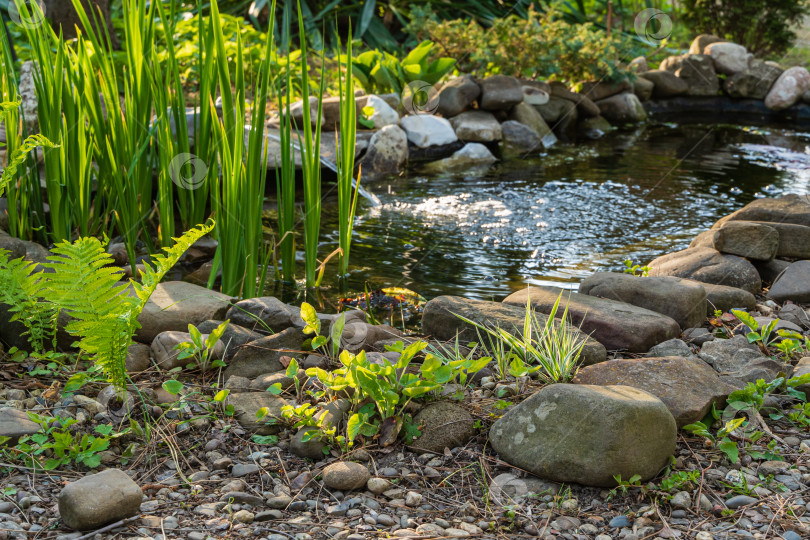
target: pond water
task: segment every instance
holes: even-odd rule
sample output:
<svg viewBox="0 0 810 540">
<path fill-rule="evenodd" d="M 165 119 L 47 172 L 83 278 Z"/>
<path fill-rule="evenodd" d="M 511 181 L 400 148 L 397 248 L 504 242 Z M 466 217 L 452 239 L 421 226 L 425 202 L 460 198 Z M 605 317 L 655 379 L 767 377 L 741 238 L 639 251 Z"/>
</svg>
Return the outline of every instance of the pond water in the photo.
<svg viewBox="0 0 810 540">
<path fill-rule="evenodd" d="M 528 284 L 552 284 L 572 287 L 595 270 L 622 270 L 625 259 L 646 263 L 657 256 L 687 247 L 693 237 L 722 217 L 758 197 L 810 192 L 810 133 L 736 126 L 652 124 L 630 131 L 612 133 L 598 141 L 551 147 L 547 154 L 531 160 L 506 161 L 484 170 L 468 170 L 457 174 L 425 175 L 416 167 L 406 176 L 366 186 L 381 198 L 382 207 L 361 207 L 351 254 L 353 268 L 348 285 L 351 290 L 397 286 L 412 289 L 428 299 L 443 294 L 498 300 Z M 324 230 L 336 229 L 335 217 L 328 209 L 324 219 Z M 336 235 L 322 249 L 331 251 Z"/>
</svg>

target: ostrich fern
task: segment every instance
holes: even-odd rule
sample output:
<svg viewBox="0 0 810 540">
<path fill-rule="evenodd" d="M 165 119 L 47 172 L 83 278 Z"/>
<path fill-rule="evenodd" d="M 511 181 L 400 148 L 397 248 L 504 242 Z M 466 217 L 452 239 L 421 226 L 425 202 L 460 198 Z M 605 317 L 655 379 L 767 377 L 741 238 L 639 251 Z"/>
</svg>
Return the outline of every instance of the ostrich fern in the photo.
<svg viewBox="0 0 810 540">
<path fill-rule="evenodd" d="M 126 386 L 125 358 L 134 334 L 140 327 L 137 319 L 152 294 L 161 280 L 191 245 L 214 228 L 214 222 L 210 220 L 206 224 L 191 229 L 178 238 L 173 246 L 165 249 L 166 253 L 154 256 L 151 263 L 145 263 L 146 269 L 140 272 L 141 283 L 131 280 L 127 283 L 119 283 L 120 270 L 112 266 L 112 258 L 98 239 L 92 237 L 82 238 L 72 243 L 63 242 L 56 245 L 46 267 L 54 271 L 46 276 L 49 300 L 73 317 L 66 327 L 67 332 L 79 338 L 77 344 L 80 349 L 88 353 L 117 389 L 123 393 Z"/>
<path fill-rule="evenodd" d="M 11 305 L 12 318 L 25 324 L 30 343 L 36 352 L 43 352 L 46 339 L 55 340 L 56 320 L 60 310 L 71 316 L 65 330 L 78 339 L 76 345 L 90 356 L 117 389 L 123 393 L 126 386 L 126 355 L 134 334 L 140 326 L 137 319 L 152 294 L 162 279 L 191 245 L 214 228 L 214 221 L 205 224 L 186 231 L 165 254 L 155 255 L 140 274 L 140 281 L 120 282 L 121 271 L 113 265 L 113 260 L 99 240 L 93 237 L 81 238 L 72 243 L 63 241 L 54 247 L 53 254 L 43 266 L 52 272 L 43 272 L 33 263 L 20 258 L 9 261 L 8 251 L 0 250 L 0 302 Z"/>
<path fill-rule="evenodd" d="M 20 258 L 11 260 L 7 259 L 9 252 L 5 250 L 0 250 L 0 302 L 11 306 L 9 311 L 13 314 L 10 320 L 19 321 L 25 325 L 29 343 L 35 352 L 44 352 L 46 342 L 50 340 L 51 346 L 55 345 L 57 309 L 55 305 L 40 300 L 44 294 L 45 284 L 42 272 L 31 272 L 36 267 L 35 263 Z"/>
</svg>

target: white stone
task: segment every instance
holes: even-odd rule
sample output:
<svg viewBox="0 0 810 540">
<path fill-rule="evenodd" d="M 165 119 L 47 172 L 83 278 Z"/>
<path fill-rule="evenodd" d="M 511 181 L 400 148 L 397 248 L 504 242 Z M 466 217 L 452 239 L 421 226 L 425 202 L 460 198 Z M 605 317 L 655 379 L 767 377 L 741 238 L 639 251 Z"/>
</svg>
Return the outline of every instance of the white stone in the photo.
<svg viewBox="0 0 810 540">
<path fill-rule="evenodd" d="M 457 151 L 450 157 L 426 165 L 426 169 L 438 172 L 463 169 L 475 166 L 480 166 L 489 165 L 497 161 L 497 158 L 491 153 L 487 147 L 480 143 L 468 143 L 461 149 Z"/>
<path fill-rule="evenodd" d="M 810 74 L 806 68 L 796 66 L 788 69 L 781 74 L 769 91 L 765 99 L 765 104 L 769 109 L 777 111 L 783 110 L 790 107 L 801 99 L 803 94 L 810 89 Z"/>
<path fill-rule="evenodd" d="M 744 46 L 729 42 L 719 42 L 708 45 L 705 50 L 705 54 L 708 54 L 714 62 L 716 71 L 723 74 L 732 75 L 746 70 L 752 57 Z"/>
<path fill-rule="evenodd" d="M 490 142 L 501 140 L 502 136 L 501 126 L 492 113 L 484 111 L 466 111 L 452 118 L 450 122 L 454 129 L 457 137 L 463 141 Z"/>
<path fill-rule="evenodd" d="M 404 116 L 400 121 L 401 127 L 405 130 L 408 140 L 415 145 L 421 148 L 432 146 L 444 145 L 453 143 L 458 140 L 452 126 L 448 120 L 436 116 L 424 114 Z"/>
<path fill-rule="evenodd" d="M 374 111 L 370 118 L 373 123 L 375 129 L 380 129 L 389 125 L 397 125 L 399 122 L 399 115 L 384 99 L 376 95 L 369 95 L 366 106 L 374 108 Z"/>
</svg>

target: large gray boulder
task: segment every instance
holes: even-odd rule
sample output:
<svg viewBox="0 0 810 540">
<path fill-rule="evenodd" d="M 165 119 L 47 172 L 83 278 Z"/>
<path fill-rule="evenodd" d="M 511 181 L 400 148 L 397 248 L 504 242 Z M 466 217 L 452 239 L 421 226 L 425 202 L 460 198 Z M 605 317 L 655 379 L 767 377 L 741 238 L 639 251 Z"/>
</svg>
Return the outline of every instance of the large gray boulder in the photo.
<svg viewBox="0 0 810 540">
<path fill-rule="evenodd" d="M 86 476 L 67 485 L 58 496 L 59 513 L 63 523 L 69 528 L 83 531 L 100 528 L 107 524 L 138 515 L 143 497 L 142 489 L 124 472 L 117 469 L 109 469 L 99 473 Z"/>
<path fill-rule="evenodd" d="M 675 320 L 682 329 L 701 326 L 707 314 L 705 289 L 694 282 L 672 277 L 639 277 L 625 274 L 606 272 L 597 272 L 581 282 L 579 288 L 580 293 L 627 303 L 665 315 Z"/>
<path fill-rule="evenodd" d="M 542 140 L 550 142 L 544 146 L 550 146 L 557 139 L 539 111 L 533 106 L 526 103 L 520 103 L 512 109 L 509 119 L 518 122 L 527 126 L 534 130 Z"/>
<path fill-rule="evenodd" d="M 687 84 L 686 95 L 695 96 L 717 96 L 720 87 L 719 80 L 715 71 L 713 62 L 709 56 L 701 54 L 685 54 L 678 56 L 672 56 L 662 61 L 660 69 L 670 72 Z"/>
<path fill-rule="evenodd" d="M 502 135 L 502 139 L 500 145 L 503 157 L 507 159 L 515 157 L 524 157 L 528 154 L 532 153 L 536 153 L 544 150 L 543 140 L 535 130 L 526 125 L 514 120 L 508 120 L 501 125 Z M 550 137 L 556 138 L 552 133 Z"/>
<path fill-rule="evenodd" d="M 705 290 L 707 294 L 707 316 L 713 316 L 714 310 L 719 310 L 723 312 L 730 312 L 731 309 L 742 309 L 751 310 L 756 307 L 756 297 L 751 293 L 742 289 L 735 287 L 705 283 L 694 281 L 702 286 Z"/>
<path fill-rule="evenodd" d="M 502 137 L 500 124 L 492 113 L 485 111 L 466 111 L 452 118 L 450 122 L 454 129 L 459 140 L 467 142 L 488 142 L 499 141 Z"/>
<path fill-rule="evenodd" d="M 501 328 L 520 336 L 523 330 L 526 310 L 525 300 L 522 306 L 517 306 L 496 302 L 472 300 L 454 296 L 441 296 L 430 300 L 423 309 L 422 327 L 424 333 L 440 341 L 455 340 L 457 335 L 461 344 L 480 342 L 478 333 L 475 326 L 462 320 L 459 315 L 490 328 Z M 586 365 L 605 361 L 607 353 L 603 345 L 583 333 L 581 337 L 587 341 L 582 353 L 581 364 Z M 536 313 L 539 323 L 544 324 L 548 319 L 541 312 Z"/>
<path fill-rule="evenodd" d="M 716 42 L 710 44 L 704 49 L 703 53 L 709 56 L 714 63 L 716 71 L 721 74 L 732 75 L 743 71 L 747 69 L 752 56 L 744 46 L 729 42 Z"/>
<path fill-rule="evenodd" d="M 225 314 L 231 305 L 233 299 L 229 296 L 194 284 L 181 281 L 171 281 L 159 284 L 138 318 L 141 328 L 136 332 L 135 339 L 142 343 L 150 344 L 160 332 L 172 330 L 179 331 L 187 331 L 189 324 L 196 325 L 210 319 L 222 320 Z"/>
<path fill-rule="evenodd" d="M 660 70 L 650 70 L 639 76 L 654 83 L 653 98 L 668 98 L 687 93 L 689 89 L 689 84 L 671 72 L 662 69 Z"/>
<path fill-rule="evenodd" d="M 25 411 L 11 408 L 0 408 L 0 438 L 7 437 L 11 440 L 6 443 L 11 446 L 16 445 L 20 438 L 27 435 L 32 435 L 40 431 L 41 426 L 30 419 Z"/>
<path fill-rule="evenodd" d="M 810 261 L 804 260 L 795 262 L 789 266 L 773 284 L 768 293 L 768 297 L 776 301 L 783 302 L 789 300 L 799 303 L 805 303 L 810 302 Z"/>
<path fill-rule="evenodd" d="M 756 199 L 742 208 L 719 220 L 712 228 L 718 228 L 728 221 L 755 221 L 798 224 L 797 225 L 810 226 L 810 199 L 802 195 L 791 194 L 776 198 L 770 198 Z"/>
<path fill-rule="evenodd" d="M 504 303 L 525 307 L 529 298 L 532 307 L 540 313 L 548 314 L 561 294 L 562 298 L 556 316 L 561 318 L 567 304 L 569 321 L 601 343 L 609 350 L 627 350 L 631 352 L 645 352 L 658 343 L 677 337 L 681 331 L 677 322 L 669 317 L 653 311 L 622 302 L 564 290 L 556 287 L 530 287 L 514 293 L 505 299 Z"/>
<path fill-rule="evenodd" d="M 702 233 L 696 237 L 689 247 L 709 247 L 726 254 L 735 255 L 757 261 L 770 261 L 776 256 L 780 241 L 780 235 L 777 229 L 764 222 L 734 221 L 728 221 L 721 226 Z"/>
<path fill-rule="evenodd" d="M 224 374 L 224 381 L 233 376 L 238 376 L 250 379 L 269 373 L 285 370 L 286 366 L 280 359 L 285 356 L 302 360 L 308 354 L 301 350 L 303 343 L 307 338 L 299 328 L 289 328 L 278 333 L 250 342 L 238 350 L 229 363 Z"/>
<path fill-rule="evenodd" d="M 724 83 L 724 88 L 727 94 L 734 98 L 744 98 L 761 100 L 765 98 L 776 80 L 782 75 L 783 70 L 777 66 L 765 62 L 761 60 L 753 60 L 748 69 L 731 76 L 727 77 Z"/>
<path fill-rule="evenodd" d="M 745 336 L 737 335 L 730 339 L 717 339 L 704 344 L 699 354 L 700 358 L 709 364 L 726 380 L 741 387 L 747 383 L 762 379 L 769 381 L 774 379 L 780 371 L 789 371 L 790 367 L 765 356 L 762 353 L 756 345 L 748 342 Z"/>
<path fill-rule="evenodd" d="M 804 93 L 810 89 L 810 73 L 805 67 L 795 66 L 788 69 L 781 74 L 773 85 L 765 98 L 765 103 L 766 107 L 772 110 L 779 111 L 789 108 L 799 101 Z"/>
<path fill-rule="evenodd" d="M 441 88 L 436 98 L 438 101 L 436 112 L 446 118 L 448 118 L 458 115 L 466 109 L 479 97 L 481 90 L 477 83 L 468 75 L 464 75 L 451 80 Z"/>
<path fill-rule="evenodd" d="M 432 146 L 439 146 L 451 144 L 458 140 L 451 124 L 447 119 L 427 114 L 417 114 L 403 117 L 400 121 L 400 125 L 407 135 L 408 141 L 419 148 L 426 148 Z"/>
<path fill-rule="evenodd" d="M 516 78 L 503 75 L 494 75 L 479 81 L 481 92 L 478 101 L 480 109 L 493 111 L 502 110 L 509 110 L 516 105 L 524 101 L 522 85 Z"/>
<path fill-rule="evenodd" d="M 545 387 L 509 411 L 490 428 L 490 442 L 503 461 L 543 478 L 559 482 L 572 482 L 590 486 L 611 487 L 616 485 L 615 475 L 627 479 L 637 474 L 645 481 L 655 476 L 667 463 L 675 448 L 677 429 L 675 421 L 663 402 L 649 393 L 626 386 L 603 386 L 556 384 Z"/>
<path fill-rule="evenodd" d="M 409 158 L 408 139 L 407 134 L 397 125 L 388 125 L 376 132 L 371 139 L 366 153 L 361 162 L 364 179 L 375 179 L 392 174 L 396 174 L 404 170 Z"/>
<path fill-rule="evenodd" d="M 670 356 L 655 358 L 613 360 L 580 369 L 573 383 L 604 386 L 617 385 L 625 385 L 645 391 L 659 398 L 667 407 L 680 427 L 700 420 L 710 411 L 713 404 L 722 410 L 728 395 L 737 387 L 725 381 L 708 365 L 702 359 Z"/>
<path fill-rule="evenodd" d="M 768 226 L 776 230 L 779 238 L 775 256 L 779 257 L 801 259 L 810 259 L 810 227 L 796 224 L 775 222 L 749 222 Z M 735 222 L 727 222 L 726 226 Z"/>
<path fill-rule="evenodd" d="M 609 121 L 612 125 L 631 123 L 638 123 L 644 121 L 647 117 L 647 113 L 637 96 L 632 93 L 624 92 L 599 101 L 596 103 L 600 110 L 600 115 Z"/>
<path fill-rule="evenodd" d="M 745 259 L 734 255 L 723 254 L 712 248 L 704 247 L 696 247 L 668 254 L 658 258 L 649 263 L 649 276 L 671 276 L 692 279 L 697 281 L 740 288 L 754 294 L 759 293 L 762 287 L 760 278 L 754 266 Z"/>
</svg>

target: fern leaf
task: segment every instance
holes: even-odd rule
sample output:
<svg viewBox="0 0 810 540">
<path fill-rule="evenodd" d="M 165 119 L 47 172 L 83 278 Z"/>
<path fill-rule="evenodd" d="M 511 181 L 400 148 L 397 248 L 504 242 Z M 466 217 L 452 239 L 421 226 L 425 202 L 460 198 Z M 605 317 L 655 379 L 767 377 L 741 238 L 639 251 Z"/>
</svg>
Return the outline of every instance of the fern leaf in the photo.
<svg viewBox="0 0 810 540">
<path fill-rule="evenodd" d="M 15 101 L 6 101 L 0 102 L 0 114 L 4 116 L 8 115 L 9 113 L 18 109 L 21 104 L 21 100 L 19 99 Z"/>
<path fill-rule="evenodd" d="M 65 328 L 70 334 L 79 337 L 78 347 L 88 353 L 116 388 L 123 391 L 126 386 L 125 358 L 134 332 L 129 323 L 129 314 L 137 303 L 137 299 L 128 294 L 127 285 L 119 282 L 121 271 L 113 266 L 114 261 L 97 238 L 80 238 L 75 243 L 63 242 L 56 245 L 45 267 L 54 271 L 46 276 L 49 295 L 54 304 L 65 310 L 72 318 Z"/>
<path fill-rule="evenodd" d="M 32 348 L 37 352 L 44 352 L 46 340 L 55 346 L 56 324 L 58 309 L 55 305 L 43 300 L 45 293 L 45 282 L 41 271 L 35 271 L 37 267 L 35 263 L 20 258 L 11 260 L 7 259 L 9 252 L 5 250 L 0 250 L 0 302 L 10 305 L 9 311 L 13 314 L 11 320 L 21 322 L 27 329 L 25 333 Z"/>
<path fill-rule="evenodd" d="M 168 248 L 164 248 L 165 253 L 152 257 L 153 266 L 145 262 L 145 270 L 140 272 L 141 284 L 133 283 L 135 292 L 141 304 L 137 314 L 142 310 L 149 298 L 165 275 L 178 261 L 189 247 L 213 229 L 215 225 L 214 220 L 210 219 L 205 223 L 186 231 L 180 238 L 174 238 L 175 244 Z"/>
<path fill-rule="evenodd" d="M 41 134 L 35 134 L 26 138 L 22 145 L 13 152 L 5 169 L 4 169 L 0 178 L 0 197 L 2 197 L 6 189 L 13 179 L 19 166 L 24 162 L 29 152 L 35 148 L 40 146 L 50 148 L 56 148 L 60 145 L 57 145 Z"/>
</svg>

